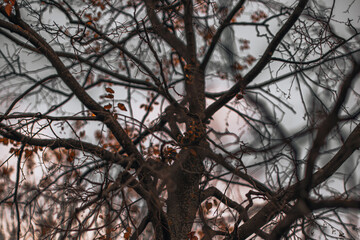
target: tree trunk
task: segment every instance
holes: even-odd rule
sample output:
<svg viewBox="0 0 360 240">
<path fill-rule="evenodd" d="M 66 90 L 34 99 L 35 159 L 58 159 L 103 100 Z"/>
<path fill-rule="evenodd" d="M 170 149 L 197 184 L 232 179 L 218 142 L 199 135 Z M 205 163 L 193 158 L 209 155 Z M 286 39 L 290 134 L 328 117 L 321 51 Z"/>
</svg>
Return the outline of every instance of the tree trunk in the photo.
<svg viewBox="0 0 360 240">
<path fill-rule="evenodd" d="M 200 195 L 199 185 L 201 178 L 201 172 L 203 172 L 203 167 L 201 159 L 198 157 L 191 155 L 190 150 L 187 149 L 182 151 L 179 155 L 183 155 L 178 158 L 178 162 L 172 170 L 170 176 L 175 184 L 174 188 L 168 191 L 167 208 L 168 217 L 172 240 L 188 239 L 188 233 L 190 233 L 200 203 L 199 199 Z"/>
</svg>

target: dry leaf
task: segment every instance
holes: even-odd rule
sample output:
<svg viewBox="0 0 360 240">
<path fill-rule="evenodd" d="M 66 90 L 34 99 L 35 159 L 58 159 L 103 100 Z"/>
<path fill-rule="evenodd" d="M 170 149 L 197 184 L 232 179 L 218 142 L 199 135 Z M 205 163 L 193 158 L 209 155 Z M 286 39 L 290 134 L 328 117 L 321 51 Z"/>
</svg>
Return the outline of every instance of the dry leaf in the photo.
<svg viewBox="0 0 360 240">
<path fill-rule="evenodd" d="M 111 88 L 107 87 L 106 89 L 105 87 L 106 92 L 113 94 L 114 92 L 115 91 Z"/>
<path fill-rule="evenodd" d="M 118 103 L 118 105 L 117 105 L 119 109 L 123 111 L 127 111 L 127 110 L 124 104 Z"/>
<path fill-rule="evenodd" d="M 110 104 L 104 106 L 104 109 L 108 110 L 111 109 L 112 105 L 113 104 L 108 103 Z"/>
<path fill-rule="evenodd" d="M 7 4 L 4 9 L 5 9 L 5 13 L 6 12 L 9 17 L 12 11 L 13 5 L 11 4 Z"/>
</svg>

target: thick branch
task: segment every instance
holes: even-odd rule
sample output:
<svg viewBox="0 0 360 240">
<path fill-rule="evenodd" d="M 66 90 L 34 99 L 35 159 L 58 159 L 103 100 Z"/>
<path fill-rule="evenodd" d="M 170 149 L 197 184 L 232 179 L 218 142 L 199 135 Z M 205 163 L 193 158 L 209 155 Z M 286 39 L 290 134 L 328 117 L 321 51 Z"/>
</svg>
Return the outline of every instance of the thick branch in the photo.
<svg viewBox="0 0 360 240">
<path fill-rule="evenodd" d="M 296 204 L 283 220 L 280 221 L 274 229 L 268 239 L 269 240 L 275 240 L 279 239 L 288 232 L 290 227 L 296 220 L 300 218 L 305 217 L 312 211 L 319 209 L 326 208 L 349 208 L 360 209 L 360 200 L 354 199 L 328 199 L 324 200 L 308 200 L 305 202 L 301 200 Z"/>
<path fill-rule="evenodd" d="M 154 32 L 167 42 L 170 46 L 176 50 L 178 54 L 182 57 L 188 62 L 190 62 L 190 56 L 188 52 L 187 53 L 187 48 L 184 42 L 183 42 L 173 34 L 167 30 L 167 28 L 163 26 L 156 14 L 155 9 L 155 1 L 151 0 L 146 0 L 145 3 L 147 11 L 148 18 L 149 18 L 151 23 L 153 26 Z"/>
<path fill-rule="evenodd" d="M 221 25 L 217 30 L 217 31 L 213 37 L 209 48 L 206 53 L 200 66 L 200 68 L 204 71 L 215 49 L 216 45 L 217 45 L 222 33 L 226 28 L 230 26 L 230 22 L 237 12 L 242 8 L 244 3 L 245 3 L 245 0 L 241 0 L 241 1 L 237 3 L 237 4 L 228 15 L 224 20 Z"/>
<path fill-rule="evenodd" d="M 259 229 L 271 219 L 284 209 L 275 204 L 278 202 L 286 203 L 295 199 L 299 194 L 298 190 L 301 185 L 305 181 L 300 181 L 287 189 L 281 192 L 275 197 L 247 222 L 242 225 L 238 228 L 238 235 L 239 239 L 245 239 L 255 232 Z M 311 186 L 313 188 L 323 182 L 335 173 L 339 168 L 351 155 L 356 149 L 360 148 L 360 125 L 358 125 L 352 132 L 347 139 L 343 145 L 337 153 L 324 167 L 320 169 L 314 174 L 313 179 Z"/>
<path fill-rule="evenodd" d="M 234 86 L 230 88 L 227 92 L 216 101 L 207 108 L 205 112 L 205 121 L 208 119 L 216 112 L 232 99 L 240 90 L 245 89 L 245 87 L 259 75 L 264 68 L 270 61 L 273 54 L 277 47 L 285 36 L 289 31 L 298 19 L 308 2 L 308 0 L 301 0 L 290 17 L 277 33 L 270 43 L 262 56 L 255 66 L 244 76 L 244 78 L 234 84 Z"/>
<path fill-rule="evenodd" d="M 243 207 L 235 201 L 234 201 L 226 196 L 226 195 L 215 187 L 210 187 L 202 192 L 201 195 L 201 202 L 205 201 L 206 199 L 210 197 L 214 197 L 216 198 L 224 204 L 231 208 L 232 208 L 237 211 L 240 215 L 240 218 L 245 222 L 249 219 L 248 215 L 244 207 Z"/>
<path fill-rule="evenodd" d="M 125 168 L 132 159 L 131 157 L 124 157 L 118 154 L 115 154 L 93 144 L 73 139 L 42 139 L 36 138 L 22 134 L 11 129 L 7 126 L 1 123 L 0 124 L 0 135 L 6 138 L 25 144 L 36 146 L 48 147 L 52 149 L 60 148 L 62 147 L 67 149 L 71 149 L 78 150 L 93 154 L 101 159 L 119 164 Z"/>
<path fill-rule="evenodd" d="M 20 19 L 16 19 L 16 25 L 0 20 L 0 26 L 18 34 L 23 37 L 29 39 L 29 41 L 41 51 L 51 63 L 58 73 L 61 78 L 77 97 L 86 107 L 90 110 L 111 130 L 115 137 L 129 155 L 134 154 L 138 162 L 138 167 L 141 166 L 144 161 L 141 155 L 126 133 L 110 112 L 107 111 L 91 98 L 65 66 L 53 49 L 49 45 L 49 44 L 28 25 Z"/>
<path fill-rule="evenodd" d="M 352 83 L 360 71 L 360 65 L 355 65 L 351 73 L 347 77 L 342 84 L 338 98 L 333 109 L 322 124 L 318 131 L 317 135 L 311 148 L 307 160 L 304 183 L 303 188 L 307 194 L 310 189 L 313 176 L 313 171 L 317 157 L 318 157 L 320 148 L 323 144 L 328 134 L 331 130 L 336 124 L 338 120 L 338 114 L 341 107 L 346 99 Z"/>
</svg>

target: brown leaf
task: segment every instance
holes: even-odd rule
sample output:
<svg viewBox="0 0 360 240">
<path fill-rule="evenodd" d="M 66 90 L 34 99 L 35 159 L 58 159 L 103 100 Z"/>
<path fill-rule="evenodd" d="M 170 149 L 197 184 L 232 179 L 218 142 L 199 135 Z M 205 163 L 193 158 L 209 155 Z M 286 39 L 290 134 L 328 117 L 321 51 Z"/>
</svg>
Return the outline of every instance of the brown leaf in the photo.
<svg viewBox="0 0 360 240">
<path fill-rule="evenodd" d="M 120 103 L 117 104 L 119 105 L 117 105 L 119 109 L 123 111 L 127 111 L 127 110 L 124 104 Z"/>
<path fill-rule="evenodd" d="M 104 109 L 107 110 L 111 109 L 112 105 L 113 104 L 111 104 L 110 103 L 106 105 L 105 104 Z"/>
<path fill-rule="evenodd" d="M 130 237 L 130 236 L 132 229 L 129 227 L 127 227 L 126 230 L 127 231 L 124 235 L 125 240 L 126 239 L 129 239 Z"/>
<path fill-rule="evenodd" d="M 79 134 L 81 138 L 85 136 L 85 129 L 84 131 L 80 131 L 80 133 Z"/>
<path fill-rule="evenodd" d="M 239 100 L 243 98 L 243 95 L 241 94 L 237 94 L 236 97 L 237 100 Z"/>
<path fill-rule="evenodd" d="M 7 4 L 4 8 L 6 13 L 7 13 L 7 14 L 9 17 L 12 11 L 13 5 L 11 4 Z"/>
<path fill-rule="evenodd" d="M 212 203 L 210 202 L 206 202 L 205 206 L 206 210 L 208 210 L 209 211 L 212 207 Z"/>
<path fill-rule="evenodd" d="M 130 233 L 128 232 L 127 231 L 124 235 L 125 240 L 126 239 L 129 239 L 130 237 Z"/>
<path fill-rule="evenodd" d="M 114 97 L 114 95 L 112 94 L 108 94 L 104 97 L 106 98 L 113 99 Z"/>
<path fill-rule="evenodd" d="M 111 93 L 111 94 L 115 93 L 113 89 L 109 87 L 105 88 L 106 92 Z"/>
</svg>

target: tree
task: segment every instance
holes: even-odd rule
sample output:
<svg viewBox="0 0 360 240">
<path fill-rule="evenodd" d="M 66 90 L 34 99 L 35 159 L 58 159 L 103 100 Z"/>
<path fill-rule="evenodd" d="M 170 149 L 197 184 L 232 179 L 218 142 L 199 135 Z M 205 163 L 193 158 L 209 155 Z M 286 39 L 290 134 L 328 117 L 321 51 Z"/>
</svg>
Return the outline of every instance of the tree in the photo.
<svg viewBox="0 0 360 240">
<path fill-rule="evenodd" d="M 303 0 L 296 1 L 166 0 L 103 1 L 99 0 L 51 0 L 37 1 L 3 0 L 0 4 L 1 57 L 0 62 L 1 105 L 0 130 L 2 149 L 0 192 L 2 238 L 23 239 L 298 239 L 336 238 L 354 239 L 359 237 L 359 190 L 358 172 L 360 140 L 358 76 L 360 68 L 357 16 L 350 15 L 358 2 L 334 1 L 326 2 Z"/>
</svg>

